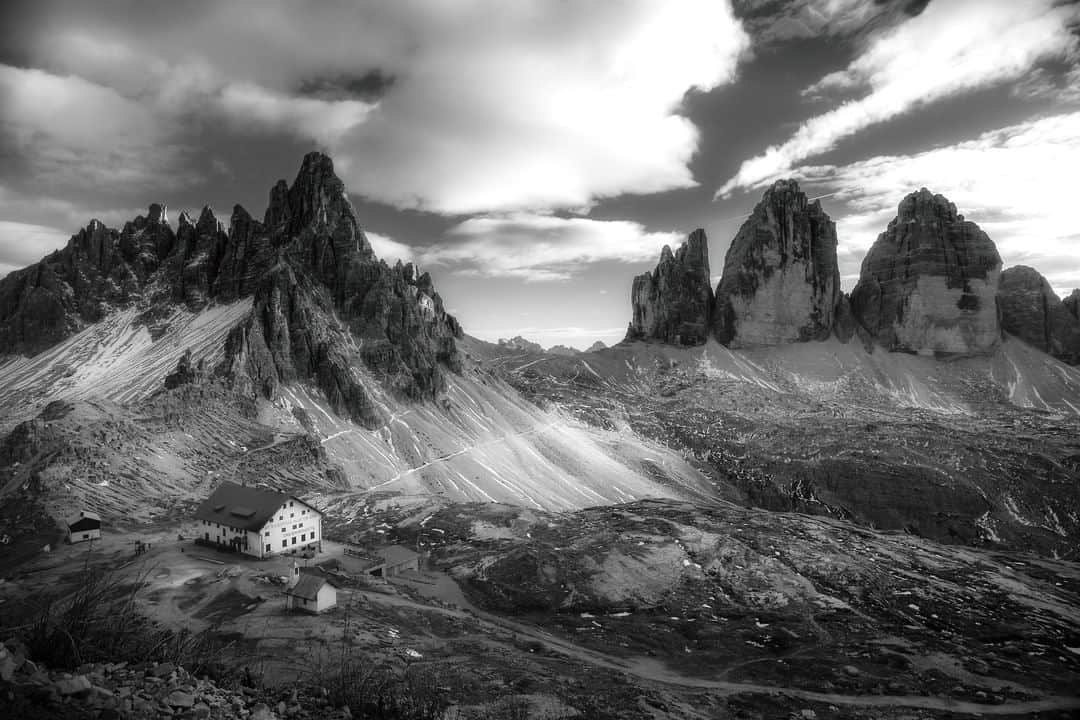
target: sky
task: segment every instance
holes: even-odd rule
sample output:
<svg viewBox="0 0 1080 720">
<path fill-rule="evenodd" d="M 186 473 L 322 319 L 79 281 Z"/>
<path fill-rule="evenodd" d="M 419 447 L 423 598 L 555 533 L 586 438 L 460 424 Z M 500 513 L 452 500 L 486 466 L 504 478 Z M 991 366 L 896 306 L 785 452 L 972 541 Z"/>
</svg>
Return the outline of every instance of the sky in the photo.
<svg viewBox="0 0 1080 720">
<path fill-rule="evenodd" d="M 547 346 L 618 342 L 629 320 L 632 278 L 654 267 L 664 243 L 675 247 L 696 227 L 708 234 L 713 278 L 718 282 L 728 244 L 769 183 L 794 177 L 837 223 L 843 287 L 854 287 L 864 253 L 887 225 L 904 195 L 923 186 L 944 195 L 994 239 L 1006 265 L 1028 264 L 1042 272 L 1060 295 L 1080 286 L 1080 3 L 1034 0 L 401 0 L 395 2 L 256 0 L 3 0 L 0 4 L 0 275 L 37 261 L 95 218 L 117 228 L 156 201 L 168 204 L 171 218 L 209 203 L 225 221 L 237 202 L 260 218 L 275 180 L 294 178 L 304 153 L 319 149 L 330 154 L 380 258 L 410 260 L 431 273 L 446 306 L 472 335 L 489 340 L 520 335 Z"/>
</svg>

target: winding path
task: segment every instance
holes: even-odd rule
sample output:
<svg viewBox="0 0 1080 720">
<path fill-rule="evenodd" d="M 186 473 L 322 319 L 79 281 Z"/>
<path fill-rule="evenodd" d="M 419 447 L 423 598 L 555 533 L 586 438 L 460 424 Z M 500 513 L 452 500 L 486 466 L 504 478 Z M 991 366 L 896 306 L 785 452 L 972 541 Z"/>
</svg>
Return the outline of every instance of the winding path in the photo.
<svg viewBox="0 0 1080 720">
<path fill-rule="evenodd" d="M 809 701 L 857 707 L 904 707 L 985 716 L 1011 716 L 1062 710 L 1080 710 L 1080 697 L 1053 696 L 1031 701 L 1011 702 L 993 705 L 970 702 L 950 698 L 915 695 L 851 695 L 817 692 L 798 688 L 690 677 L 672 671 L 659 660 L 639 657 L 623 660 L 589 649 L 555 636 L 544 630 L 491 614 L 470 605 L 466 611 L 414 602 L 399 596 L 391 596 L 358 589 L 355 594 L 376 603 L 438 613 L 466 620 L 470 619 L 524 636 L 541 644 L 547 649 L 588 664 L 633 676 L 643 680 L 672 686 L 710 690 L 723 695 L 754 694 L 791 697 Z"/>
</svg>

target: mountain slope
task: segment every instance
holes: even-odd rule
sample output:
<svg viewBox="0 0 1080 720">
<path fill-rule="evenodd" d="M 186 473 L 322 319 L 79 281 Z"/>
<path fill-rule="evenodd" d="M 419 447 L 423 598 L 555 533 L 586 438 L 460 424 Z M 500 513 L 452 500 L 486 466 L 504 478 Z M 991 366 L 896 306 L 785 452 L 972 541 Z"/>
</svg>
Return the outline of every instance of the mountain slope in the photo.
<svg viewBox="0 0 1080 720">
<path fill-rule="evenodd" d="M 684 452 L 710 479 L 718 497 L 773 509 L 824 513 L 876 527 L 907 531 L 950 542 L 999 544 L 1074 557 L 1080 547 L 1080 372 L 1010 337 L 991 356 L 944 361 L 904 353 L 866 352 L 860 345 L 833 340 L 733 351 L 713 342 L 697 350 L 649 343 L 627 343 L 581 358 L 493 357 L 488 361 L 533 400 L 604 428 L 627 427 Z"/>
</svg>

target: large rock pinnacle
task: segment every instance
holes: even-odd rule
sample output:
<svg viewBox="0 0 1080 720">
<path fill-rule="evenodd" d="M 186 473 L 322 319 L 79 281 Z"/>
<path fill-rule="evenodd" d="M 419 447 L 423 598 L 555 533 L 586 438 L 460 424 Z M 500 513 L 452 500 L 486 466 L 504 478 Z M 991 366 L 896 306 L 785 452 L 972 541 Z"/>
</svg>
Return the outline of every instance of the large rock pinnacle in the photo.
<svg viewBox="0 0 1080 720">
<path fill-rule="evenodd" d="M 739 230 L 727 252 L 722 278 L 716 290 L 716 303 L 713 322 L 717 340 L 733 347 L 753 346 L 826 339 L 833 330 L 841 297 L 835 225 L 817 201 L 811 203 L 794 180 L 780 180 L 770 187 Z"/>
<path fill-rule="evenodd" d="M 993 241 L 974 223 L 966 220 L 947 199 L 924 188 L 907 196 L 899 205 L 898 214 L 873 245 L 863 262 L 860 279 L 850 298 L 855 318 L 876 342 L 888 350 L 932 355 L 937 354 L 977 355 L 990 353 L 999 346 L 1001 333 L 996 299 L 1002 263 Z"/>
<path fill-rule="evenodd" d="M 711 289 L 707 240 L 704 230 L 699 229 L 691 233 L 686 242 L 673 254 L 669 246 L 664 246 L 659 263 L 653 272 L 643 274 L 635 278 L 631 295 L 633 318 L 628 328 L 627 339 L 657 340 L 678 345 L 700 345 L 708 339 L 713 295 Z"/>
</svg>

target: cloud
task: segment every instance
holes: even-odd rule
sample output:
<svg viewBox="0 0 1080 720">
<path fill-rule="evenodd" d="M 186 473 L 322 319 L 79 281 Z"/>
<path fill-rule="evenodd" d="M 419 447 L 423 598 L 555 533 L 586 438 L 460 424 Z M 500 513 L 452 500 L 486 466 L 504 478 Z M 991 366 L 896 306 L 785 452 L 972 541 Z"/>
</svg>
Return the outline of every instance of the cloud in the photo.
<svg viewBox="0 0 1080 720">
<path fill-rule="evenodd" d="M 774 43 L 797 38 L 815 38 L 823 36 L 843 36 L 858 35 L 866 30 L 895 22 L 899 19 L 922 11 L 928 1 L 892 0 L 793 0 L 777 6 L 776 0 L 735 0 L 735 14 L 744 19 L 754 37 L 756 45 Z"/>
<path fill-rule="evenodd" d="M 406 263 L 415 261 L 415 253 L 412 247 L 391 238 L 385 235 L 365 230 L 364 233 L 378 258 L 384 260 L 389 264 L 394 264 L 398 259 Z"/>
<path fill-rule="evenodd" d="M 832 201 L 842 203 L 847 212 L 836 213 L 842 275 L 857 275 L 862 256 L 894 216 L 901 197 L 923 186 L 950 199 L 967 218 L 977 223 L 996 243 L 1006 265 L 1029 264 L 1044 273 L 1059 293 L 1080 285 L 1080 226 L 1077 222 L 1075 168 L 1080 166 L 1080 112 L 1051 116 L 994 130 L 969 141 L 905 156 L 879 156 L 842 166 L 802 166 L 796 170 L 805 183 L 837 192 Z"/>
<path fill-rule="evenodd" d="M 604 261 L 626 263 L 654 261 L 665 244 L 674 246 L 682 241 L 682 237 L 675 232 L 649 232 L 639 223 L 627 221 L 602 221 L 576 217 L 570 218 L 523 213 L 473 218 L 452 227 L 447 233 L 449 242 L 427 248 L 419 255 L 420 263 L 450 267 L 459 273 L 490 277 L 520 278 L 528 282 L 565 281 L 583 270 L 586 265 Z"/>
<path fill-rule="evenodd" d="M 225 114 L 236 124 L 241 125 L 254 122 L 269 130 L 290 131 L 302 138 L 311 139 L 326 147 L 333 147 L 339 144 L 346 134 L 363 123 L 375 105 L 359 100 L 327 100 L 308 97 L 292 97 L 249 83 L 228 84 L 221 88 L 217 100 Z"/>
<path fill-rule="evenodd" d="M 326 2 L 301 7 L 288 0 L 247 0 L 203 4 L 198 11 L 171 3 L 140 3 L 138 9 L 111 13 L 60 0 L 41 0 L 56 11 L 36 42 L 37 60 L 58 72 L 80 74 L 131 102 L 136 98 L 163 114 L 210 131 L 222 116 L 233 130 L 276 131 L 311 140 L 334 154 L 336 165 L 352 192 L 399 207 L 430 210 L 445 214 L 586 207 L 599 198 L 629 193 L 651 193 L 696 185 L 688 165 L 698 146 L 698 129 L 680 111 L 685 94 L 730 82 L 750 41 L 726 0 L 577 0 L 562 3 L 477 0 L 466 3 Z M 88 126 L 101 126 L 95 112 L 81 114 Z"/>
<path fill-rule="evenodd" d="M 199 179 L 191 173 L 171 173 L 182 150 L 168 141 L 167 123 L 144 105 L 123 96 L 114 90 L 72 75 L 58 75 L 35 69 L 26 69 L 0 65 L 0 148 L 5 147 L 31 169 L 36 181 L 53 186 L 75 186 L 103 183 L 116 187 L 135 188 L 151 180 L 163 179 L 174 184 L 189 184 Z"/>
<path fill-rule="evenodd" d="M 872 37 L 866 49 L 845 69 L 828 75 L 806 90 L 806 94 L 863 93 L 858 99 L 846 100 L 832 110 L 807 120 L 787 141 L 743 162 L 737 173 L 718 190 L 716 195 L 726 197 L 741 188 L 759 187 L 789 173 L 795 164 L 833 149 L 838 142 L 872 125 L 884 122 L 918 107 L 955 94 L 1021 78 L 1043 60 L 1063 57 L 1077 50 L 1077 39 L 1069 26 L 1080 20 L 1080 7 L 1051 0 L 958 0 L 933 3 L 921 14 Z"/>
<path fill-rule="evenodd" d="M 52 251 L 66 244 L 71 234 L 52 227 L 8 221 L 0 221 L 0 277 L 12 271 L 35 263 Z"/>
</svg>

